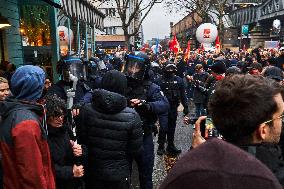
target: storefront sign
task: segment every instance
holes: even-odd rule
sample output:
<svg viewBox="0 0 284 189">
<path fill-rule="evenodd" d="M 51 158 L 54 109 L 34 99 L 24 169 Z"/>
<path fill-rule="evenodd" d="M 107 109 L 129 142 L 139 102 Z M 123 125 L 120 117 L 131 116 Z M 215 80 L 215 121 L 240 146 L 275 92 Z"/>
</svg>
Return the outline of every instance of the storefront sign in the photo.
<svg viewBox="0 0 284 189">
<path fill-rule="evenodd" d="M 59 40 L 60 50 L 60 54 L 63 56 L 67 55 L 68 50 L 69 46 L 69 36 L 70 38 L 71 46 L 74 39 L 73 31 L 70 28 L 69 34 L 70 32 L 70 37 L 68 34 L 68 28 L 64 26 L 59 26 L 58 29 Z"/>
<path fill-rule="evenodd" d="M 249 26 L 247 25 L 242 25 L 242 34 L 247 35 L 248 35 L 249 31 Z"/>
</svg>

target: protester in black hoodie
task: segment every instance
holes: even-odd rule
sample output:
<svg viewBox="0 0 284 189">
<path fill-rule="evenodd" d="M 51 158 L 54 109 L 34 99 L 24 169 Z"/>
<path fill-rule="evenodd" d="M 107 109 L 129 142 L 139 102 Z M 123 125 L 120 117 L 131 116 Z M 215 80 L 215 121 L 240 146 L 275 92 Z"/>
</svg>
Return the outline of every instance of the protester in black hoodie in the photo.
<svg viewBox="0 0 284 189">
<path fill-rule="evenodd" d="M 68 134 L 67 127 L 63 123 L 66 112 L 66 103 L 56 95 L 46 97 L 47 120 L 48 130 L 48 142 L 50 149 L 56 176 L 56 185 L 57 189 L 76 189 L 81 184 L 81 180 L 77 179 L 84 176 L 84 168 L 82 164 L 86 155 L 86 149 L 80 145 L 73 142 L 70 138 Z"/>
<path fill-rule="evenodd" d="M 130 163 L 130 159 L 140 157 L 142 150 L 142 138 L 143 134 L 140 117 L 135 110 L 127 107 L 127 100 L 123 95 L 125 94 L 127 86 L 127 78 L 120 72 L 113 70 L 105 74 L 102 80 L 102 89 L 94 90 L 92 104 L 85 105 L 80 111 L 78 127 L 78 132 L 79 142 L 87 145 L 89 153 L 88 156 L 88 177 L 87 188 L 98 188 L 102 189 L 106 188 L 115 189 L 113 188 L 119 189 L 130 188 L 129 179 L 131 175 L 130 171 L 132 164 Z"/>
</svg>

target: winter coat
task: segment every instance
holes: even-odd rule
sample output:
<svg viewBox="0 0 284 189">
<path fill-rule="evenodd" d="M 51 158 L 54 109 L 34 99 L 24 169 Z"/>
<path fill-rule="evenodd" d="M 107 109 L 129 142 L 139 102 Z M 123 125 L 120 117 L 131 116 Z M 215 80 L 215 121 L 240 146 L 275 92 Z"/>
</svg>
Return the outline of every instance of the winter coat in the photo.
<svg viewBox="0 0 284 189">
<path fill-rule="evenodd" d="M 28 104 L 9 97 L 6 102 L 0 102 L 0 112 L 2 119 L 0 130 L 0 148 L 2 156 L 2 163 L 4 172 L 3 182 L 4 180 L 4 188 L 11 189 L 55 189 L 55 181 L 52 169 L 50 153 L 46 137 L 46 133 L 40 118 L 43 116 L 43 110 L 42 106 L 34 104 Z"/>
<path fill-rule="evenodd" d="M 76 188 L 76 184 L 78 184 L 78 179 L 73 177 L 73 167 L 76 162 L 76 158 L 73 154 L 73 150 L 70 142 L 70 138 L 67 131 L 68 128 L 65 126 L 59 128 L 55 128 L 51 126 L 48 126 L 48 143 L 49 145 L 55 171 L 56 184 L 56 188 L 59 189 L 74 189 Z M 83 155 L 80 158 L 81 159 L 80 164 L 81 166 L 84 156 L 85 158 L 86 153 L 86 149 L 82 146 L 83 151 Z M 77 157 L 78 159 L 79 160 L 79 157 Z"/>
<path fill-rule="evenodd" d="M 244 146 L 240 146 L 241 148 L 250 153 L 254 156 L 269 168 L 274 174 L 281 184 L 283 187 L 284 185 L 284 161 L 281 152 L 281 150 L 277 144 L 265 143 L 261 143 L 263 144 L 250 145 Z"/>
<path fill-rule="evenodd" d="M 130 170 L 132 165 L 130 161 L 133 157 L 139 157 L 143 149 L 142 146 L 142 135 L 143 137 L 141 121 L 139 115 L 132 109 L 127 107 L 127 102 L 125 97 L 117 93 L 110 92 L 102 89 L 100 90 L 95 90 L 93 96 L 93 102 L 82 107 L 77 124 L 78 130 L 78 137 L 79 143 L 86 144 L 88 151 L 88 170 L 89 178 L 108 181 L 121 181 L 122 179 L 129 178 L 130 174 Z"/>
<path fill-rule="evenodd" d="M 200 74 L 199 73 L 195 73 L 193 76 L 193 80 L 194 85 L 193 96 L 194 103 L 202 103 L 202 104 L 206 102 L 207 94 L 205 93 L 207 92 L 202 89 L 205 87 L 205 83 L 209 75 L 207 72 L 204 72 Z"/>
</svg>

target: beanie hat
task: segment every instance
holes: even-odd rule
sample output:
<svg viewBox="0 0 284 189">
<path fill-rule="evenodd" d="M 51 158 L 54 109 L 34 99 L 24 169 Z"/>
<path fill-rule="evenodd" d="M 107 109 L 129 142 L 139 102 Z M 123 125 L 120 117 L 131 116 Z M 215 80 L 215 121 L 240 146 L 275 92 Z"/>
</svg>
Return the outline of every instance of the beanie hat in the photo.
<svg viewBox="0 0 284 189">
<path fill-rule="evenodd" d="M 226 72 L 226 67 L 225 63 L 221 62 L 223 61 L 219 61 L 215 63 L 214 63 L 211 68 L 211 70 L 217 74 L 222 74 Z"/>
<path fill-rule="evenodd" d="M 36 66 L 29 65 L 25 65 L 17 69 L 13 75 L 11 79 L 11 86 L 10 88 L 13 95 L 16 99 L 21 100 L 35 101 L 39 99 L 41 96 L 43 90 L 45 78 L 45 73 L 40 67 Z"/>
<path fill-rule="evenodd" d="M 207 141 L 196 148 L 188 152 L 180 159 L 172 169 L 162 184 L 160 189 L 184 189 L 188 188 L 201 189 L 245 189 L 278 189 L 282 188 L 277 179 L 269 169 L 252 155 L 233 145 L 219 139 L 214 138 Z"/>
<path fill-rule="evenodd" d="M 102 89 L 104 89 L 113 92 L 123 95 L 125 95 L 127 87 L 127 80 L 126 76 L 122 73 L 116 70 L 112 70 L 108 72 L 103 76 L 101 83 Z"/>
<path fill-rule="evenodd" d="M 267 78 L 273 79 L 278 81 L 282 81 L 284 79 L 283 77 L 283 73 L 281 69 L 277 67 L 273 66 L 271 66 L 266 69 L 265 70 L 263 75 L 265 76 L 263 77 L 269 77 Z"/>
</svg>

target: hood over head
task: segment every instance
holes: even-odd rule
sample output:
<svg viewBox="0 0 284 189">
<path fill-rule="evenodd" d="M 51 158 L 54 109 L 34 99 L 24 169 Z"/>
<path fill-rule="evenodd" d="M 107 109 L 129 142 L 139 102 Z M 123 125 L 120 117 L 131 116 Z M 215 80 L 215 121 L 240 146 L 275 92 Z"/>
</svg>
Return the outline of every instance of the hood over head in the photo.
<svg viewBox="0 0 284 189">
<path fill-rule="evenodd" d="M 126 76 L 122 73 L 116 70 L 114 70 L 107 72 L 103 77 L 101 83 L 102 89 L 103 89 L 116 93 L 123 95 L 125 95 L 127 88 L 127 80 Z"/>
<path fill-rule="evenodd" d="M 16 71 L 13 75 L 11 79 L 11 86 L 10 88 L 12 93 L 15 98 L 19 100 L 34 101 L 38 100 L 41 96 L 43 90 L 45 78 L 45 73 L 40 67 L 36 66 L 29 65 L 25 65 L 17 69 Z"/>
<path fill-rule="evenodd" d="M 117 93 L 112 92 L 102 89 L 97 89 L 99 90 L 95 90 L 93 94 L 93 106 L 95 109 L 97 111 L 101 113 L 110 114 L 115 114 L 120 112 L 127 107 L 127 101 L 125 97 Z"/>
</svg>

